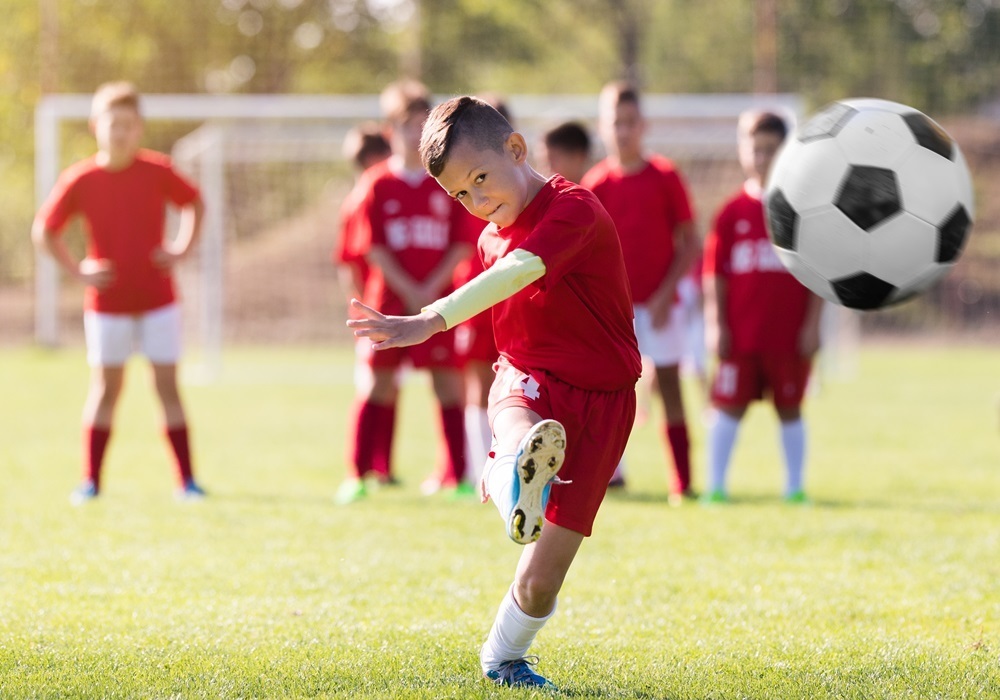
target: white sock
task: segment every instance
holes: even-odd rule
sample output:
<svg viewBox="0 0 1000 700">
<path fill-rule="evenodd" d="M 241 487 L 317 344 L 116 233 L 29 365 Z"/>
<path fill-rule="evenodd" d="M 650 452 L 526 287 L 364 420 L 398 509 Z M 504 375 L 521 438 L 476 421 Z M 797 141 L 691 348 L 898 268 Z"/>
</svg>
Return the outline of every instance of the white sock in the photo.
<svg viewBox="0 0 1000 700">
<path fill-rule="evenodd" d="M 488 461 L 484 469 L 487 493 L 497 508 L 503 520 L 507 522 L 514 505 L 512 484 L 515 477 L 516 461 L 516 455 L 512 454 L 498 455 L 493 461 Z"/>
<path fill-rule="evenodd" d="M 710 429 L 708 449 L 709 455 L 709 488 L 711 492 L 718 491 L 725 492 L 726 475 L 732 452 L 736 442 L 740 421 L 725 413 L 717 410 L 715 414 Z"/>
<path fill-rule="evenodd" d="M 513 585 L 502 600 L 493 625 L 486 641 L 480 651 L 481 666 L 484 673 L 491 669 L 495 669 L 502 662 L 524 657 L 538 633 L 555 612 L 555 608 L 543 618 L 534 618 L 523 612 L 514 600 Z"/>
<path fill-rule="evenodd" d="M 800 417 L 798 420 L 790 421 L 781 423 L 781 441 L 784 453 L 787 475 L 786 496 L 802 490 L 806 442 L 806 434 L 804 422 Z"/>
<path fill-rule="evenodd" d="M 484 465 L 487 460 L 492 441 L 492 437 L 486 409 L 473 405 L 466 405 L 464 417 L 466 436 L 466 482 L 475 486 L 479 484 L 482 477 Z"/>
</svg>

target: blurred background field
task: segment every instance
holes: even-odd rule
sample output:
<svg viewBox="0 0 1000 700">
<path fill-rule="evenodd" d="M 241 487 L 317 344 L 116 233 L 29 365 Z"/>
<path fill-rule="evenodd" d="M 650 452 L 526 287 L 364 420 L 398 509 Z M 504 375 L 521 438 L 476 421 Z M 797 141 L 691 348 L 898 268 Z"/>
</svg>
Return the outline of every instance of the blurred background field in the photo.
<svg viewBox="0 0 1000 700">
<path fill-rule="evenodd" d="M 107 490 L 84 509 L 67 505 L 78 471 L 77 418 L 87 371 L 77 351 L 2 350 L 4 401 L 0 403 L 0 452 L 5 487 L 0 492 L 0 696 L 6 698 L 259 697 L 480 698 L 535 696 L 492 689 L 477 679 L 475 654 L 518 556 L 492 506 L 420 495 L 419 484 L 435 463 L 437 446 L 425 407 L 432 400 L 427 378 L 415 373 L 406 380 L 397 446 L 402 484 L 345 509 L 332 506 L 332 495 L 343 472 L 342 440 L 350 393 L 350 351 L 302 347 L 234 348 L 218 381 L 186 386 L 200 474 L 211 497 L 201 503 L 177 503 L 143 364 L 132 366 L 107 464 Z M 629 447 L 630 488 L 608 498 L 570 576 L 556 617 L 536 646 L 546 672 L 574 698 L 987 698 L 1000 696 L 999 481 L 996 477 L 999 397 L 982 389 L 996 362 L 991 350 L 902 347 L 863 350 L 856 381 L 823 383 L 808 401 L 812 440 L 807 480 L 812 506 L 787 506 L 779 498 L 782 477 L 774 416 L 762 406 L 750 412 L 734 459 L 731 506 L 669 508 L 661 439 L 652 423 L 638 428 Z M 696 484 L 701 484 L 702 427 L 695 420 Z M 696 386 L 685 385 L 697 410 Z"/>
<path fill-rule="evenodd" d="M 529 142 L 558 120 L 576 116 L 592 127 L 598 89 L 609 79 L 626 76 L 640 81 L 655 123 L 650 145 L 676 160 L 689 180 L 703 231 L 721 198 L 739 186 L 732 104 L 781 105 L 801 118 L 836 98 L 872 96 L 911 104 L 944 124 L 960 143 L 973 171 L 977 196 L 976 224 L 964 255 L 950 275 L 922 299 L 890 311 L 849 318 L 863 336 L 995 342 L 1000 332 L 1000 213 L 993 192 L 1000 188 L 1000 95 L 995 78 L 1000 64 L 1000 4 L 993 0 L 826 0 L 806 4 L 782 0 L 709 0 L 697 3 L 662 0 L 553 0 L 545 3 L 436 0 L 7 0 L 0 41 L 4 88 L 0 96 L 0 300 L 0 343 L 19 345 L 41 335 L 43 342 L 79 344 L 79 288 L 51 288 L 37 273 L 27 235 L 38 200 L 46 193 L 56 170 L 94 150 L 85 122 L 87 96 L 104 80 L 130 79 L 168 114 L 149 119 L 146 143 L 173 156 L 207 191 L 210 218 L 203 254 L 184 268 L 190 345 L 345 341 L 342 312 L 328 258 L 336 232 L 336 210 L 353 177 L 339 150 L 344 131 L 362 118 L 377 117 L 377 92 L 401 74 L 422 79 L 437 95 L 490 92 L 505 97 Z M 251 117 L 191 107 L 190 99 L 255 99 Z M 56 108 L 54 103 L 77 96 L 76 108 Z M 206 157 L 222 161 L 207 168 Z"/>
</svg>

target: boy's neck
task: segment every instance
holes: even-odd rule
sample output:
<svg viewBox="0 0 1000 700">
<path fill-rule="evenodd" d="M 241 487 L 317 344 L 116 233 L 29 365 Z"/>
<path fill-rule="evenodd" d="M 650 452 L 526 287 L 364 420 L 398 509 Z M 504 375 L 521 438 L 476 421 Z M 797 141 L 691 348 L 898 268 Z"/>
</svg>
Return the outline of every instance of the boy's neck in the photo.
<svg viewBox="0 0 1000 700">
<path fill-rule="evenodd" d="M 113 171 L 123 170 L 130 166 L 134 161 L 136 157 L 136 153 L 132 152 L 128 153 L 113 153 L 109 151 L 100 150 L 96 156 L 96 161 L 99 167 L 106 170 Z"/>
<path fill-rule="evenodd" d="M 642 153 L 637 154 L 619 155 L 615 159 L 619 168 L 624 172 L 629 174 L 637 172 L 641 170 L 645 167 L 647 162 Z"/>
</svg>

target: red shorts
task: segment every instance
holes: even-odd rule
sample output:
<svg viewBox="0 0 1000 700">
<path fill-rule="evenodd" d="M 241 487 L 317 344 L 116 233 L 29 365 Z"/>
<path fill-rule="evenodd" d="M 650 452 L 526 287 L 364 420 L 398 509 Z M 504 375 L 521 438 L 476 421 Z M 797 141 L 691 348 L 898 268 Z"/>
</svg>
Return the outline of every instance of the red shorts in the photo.
<svg viewBox="0 0 1000 700">
<path fill-rule="evenodd" d="M 461 368 L 460 359 L 456 351 L 454 330 L 436 334 L 423 343 L 408 347 L 372 351 L 370 342 L 364 339 L 359 348 L 359 354 L 366 356 L 367 362 L 373 369 L 394 369 L 408 363 L 415 368 Z"/>
<path fill-rule="evenodd" d="M 776 407 L 797 407 L 802 403 L 811 369 L 811 360 L 796 354 L 753 354 L 731 357 L 719 362 L 711 388 L 711 399 L 717 405 L 727 407 L 745 406 L 755 400 L 763 399 L 768 394 Z"/>
<path fill-rule="evenodd" d="M 455 328 L 456 346 L 462 362 L 477 361 L 491 364 L 496 361 L 498 354 L 493 333 L 492 312 L 488 310 L 460 324 Z"/>
<path fill-rule="evenodd" d="M 512 406 L 530 409 L 545 419 L 557 419 L 566 429 L 567 445 L 564 463 L 557 476 L 572 483 L 552 486 L 545 516 L 548 521 L 587 536 L 591 536 L 593 524 L 613 473 L 623 454 L 632 429 L 636 408 L 636 399 L 634 387 L 614 392 L 605 392 L 586 390 L 565 383 L 545 373 L 525 374 L 502 359 L 494 365 L 497 375 L 490 392 L 488 413 L 491 426 L 498 411 Z"/>
</svg>

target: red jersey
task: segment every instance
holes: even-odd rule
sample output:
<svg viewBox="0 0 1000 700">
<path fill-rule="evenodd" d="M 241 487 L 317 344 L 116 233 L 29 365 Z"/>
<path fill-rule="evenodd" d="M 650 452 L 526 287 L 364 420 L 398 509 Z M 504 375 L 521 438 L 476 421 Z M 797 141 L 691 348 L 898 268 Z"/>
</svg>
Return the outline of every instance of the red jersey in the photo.
<svg viewBox="0 0 1000 700">
<path fill-rule="evenodd" d="M 360 215 L 363 191 L 360 180 L 344 198 L 339 209 L 339 235 L 335 244 L 331 257 L 334 264 L 351 264 L 356 266 L 359 271 L 362 285 L 366 283 L 369 272 L 369 268 L 365 256 L 367 252 L 367 241 L 362 239 L 359 235 L 360 228 L 357 223 Z"/>
<path fill-rule="evenodd" d="M 487 226 L 479 239 L 479 249 L 486 268 L 511 250 L 521 248 L 540 257 L 547 268 L 543 277 L 493 307 L 494 331 L 498 352 L 520 371 L 544 371 L 561 381 L 582 389 L 608 392 L 633 387 L 642 369 L 633 326 L 632 302 L 619 241 L 610 217 L 593 193 L 557 175 L 548 180 L 510 227 L 499 229 L 494 223 Z"/>
<path fill-rule="evenodd" d="M 105 290 L 88 285 L 85 294 L 85 308 L 106 313 L 141 313 L 172 303 L 176 298 L 171 271 L 155 267 L 152 261 L 152 251 L 163 244 L 166 204 L 185 206 L 199 198 L 199 190 L 175 171 L 167 155 L 141 149 L 132 164 L 120 171 L 110 171 L 98 166 L 95 156 L 75 164 L 64 171 L 36 217 L 46 229 L 61 234 L 70 218 L 79 213 L 84 217 L 88 258 L 111 260 L 114 267 L 114 280 Z"/>
<path fill-rule="evenodd" d="M 764 209 L 758 188 L 748 183 L 739 193 L 727 201 L 719 211 L 705 242 L 704 275 L 724 277 L 727 284 L 725 322 L 730 330 L 733 354 L 767 352 L 793 354 L 798 352 L 798 340 L 806 315 L 810 293 L 783 265 L 770 242 L 765 225 Z"/>
<path fill-rule="evenodd" d="M 478 227 L 472 228 L 469 214 L 460 203 L 449 196 L 432 177 L 426 174 L 417 181 L 411 181 L 393 171 L 388 161 L 371 167 L 366 173 L 357 221 L 357 239 L 365 251 L 377 246 L 385 247 L 405 272 L 416 280 L 423 280 L 439 265 L 451 247 L 461 243 L 473 243 Z M 404 303 L 386 284 L 381 270 L 373 266 L 364 293 L 365 303 L 389 315 L 407 313 Z M 441 297 L 451 292 L 454 287 L 450 285 L 438 292 Z"/>
<path fill-rule="evenodd" d="M 619 235 L 634 302 L 638 304 L 645 303 L 663 281 L 674 258 L 674 232 L 677 226 L 695 219 L 685 183 L 671 161 L 657 154 L 648 157 L 645 168 L 633 173 L 626 173 L 607 159 L 600 161 L 584 177 L 581 184 L 595 193 L 611 216 Z"/>
</svg>

